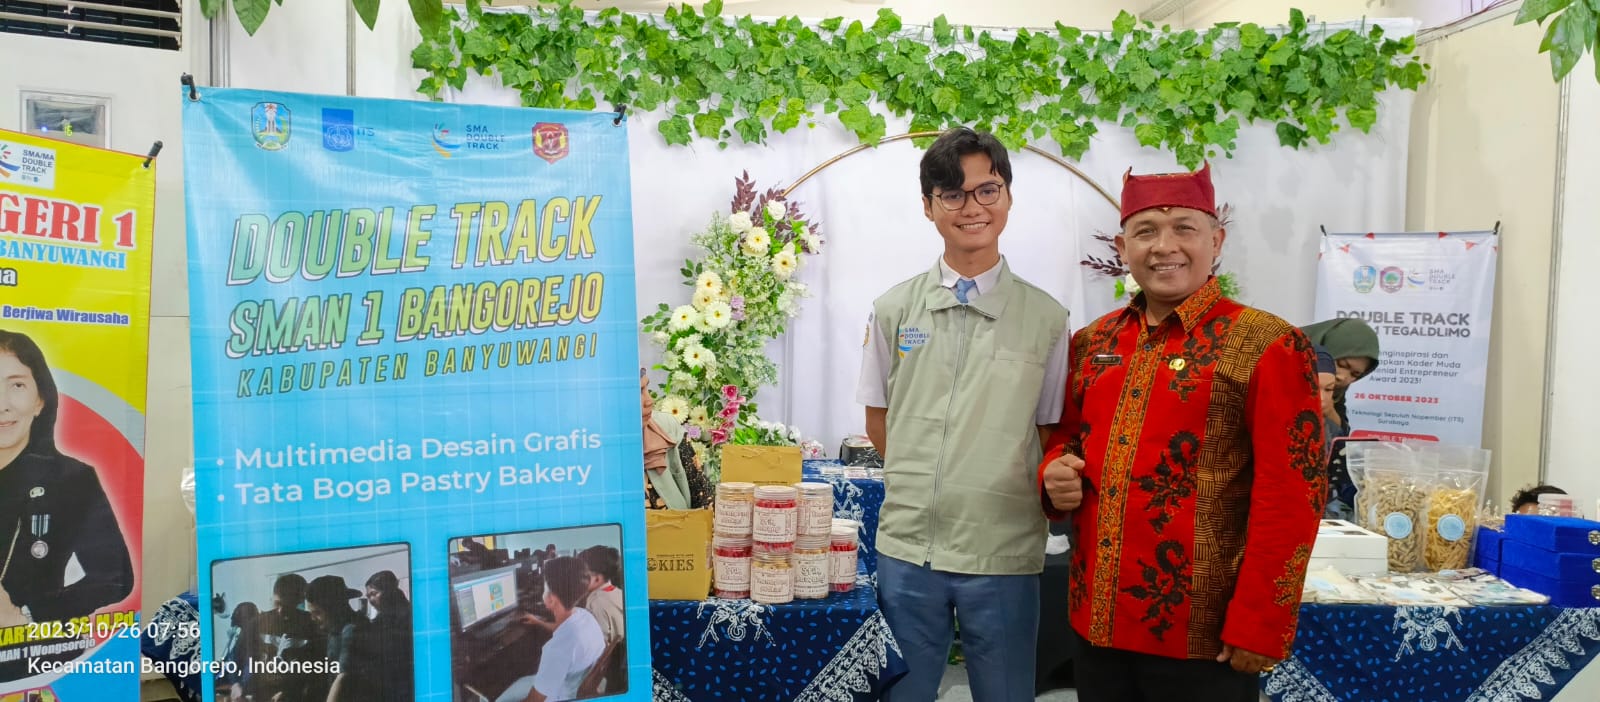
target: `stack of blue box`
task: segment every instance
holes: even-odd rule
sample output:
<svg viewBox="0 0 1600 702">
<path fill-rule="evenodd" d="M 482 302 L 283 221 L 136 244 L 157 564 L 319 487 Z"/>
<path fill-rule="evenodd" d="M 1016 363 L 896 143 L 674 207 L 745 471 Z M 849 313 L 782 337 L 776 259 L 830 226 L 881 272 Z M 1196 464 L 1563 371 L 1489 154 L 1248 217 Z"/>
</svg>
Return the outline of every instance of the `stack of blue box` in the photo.
<svg viewBox="0 0 1600 702">
<path fill-rule="evenodd" d="M 1474 541 L 1473 566 L 1499 576 L 1501 568 L 1502 554 L 1502 545 L 1504 541 L 1504 532 L 1479 524 Z"/>
<path fill-rule="evenodd" d="M 1565 607 L 1600 607 L 1600 522 L 1575 518 L 1525 515 L 1509 515 L 1506 519 L 1504 537 L 1500 547 L 1499 576 L 1512 584 L 1547 595 L 1553 605 Z"/>
</svg>

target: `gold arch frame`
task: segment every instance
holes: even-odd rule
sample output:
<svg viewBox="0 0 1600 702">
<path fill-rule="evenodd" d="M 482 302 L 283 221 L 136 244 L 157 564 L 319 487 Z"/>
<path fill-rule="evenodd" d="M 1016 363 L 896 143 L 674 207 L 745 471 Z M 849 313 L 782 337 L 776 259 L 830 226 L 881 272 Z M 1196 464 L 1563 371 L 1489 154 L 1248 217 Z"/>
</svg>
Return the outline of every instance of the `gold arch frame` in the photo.
<svg viewBox="0 0 1600 702">
<path fill-rule="evenodd" d="M 921 131 L 885 137 L 871 144 L 861 144 L 835 155 L 808 171 L 783 190 L 783 196 L 786 198 L 803 184 L 824 170 L 844 159 L 871 148 L 898 141 L 909 139 L 940 136 L 943 132 L 939 131 Z M 1059 156 L 1048 152 L 1032 145 L 1027 145 L 1022 149 L 1042 156 L 1062 167 L 1091 187 L 1105 199 L 1112 208 L 1120 210 L 1120 202 L 1102 186 L 1078 168 Z"/>
</svg>

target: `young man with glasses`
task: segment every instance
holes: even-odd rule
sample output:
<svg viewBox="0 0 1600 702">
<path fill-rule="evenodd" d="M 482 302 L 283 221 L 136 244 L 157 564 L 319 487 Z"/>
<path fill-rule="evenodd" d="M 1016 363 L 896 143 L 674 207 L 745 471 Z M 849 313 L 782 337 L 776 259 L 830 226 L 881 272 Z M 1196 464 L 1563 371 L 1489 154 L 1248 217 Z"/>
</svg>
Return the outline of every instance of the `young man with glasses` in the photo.
<svg viewBox="0 0 1600 702">
<path fill-rule="evenodd" d="M 1011 273 L 997 245 L 1012 203 L 1011 168 L 1006 150 L 993 136 L 958 127 L 942 135 L 923 156 L 919 172 L 924 213 L 944 240 L 944 253 L 931 269 L 894 287 L 874 302 L 857 398 L 866 406 L 867 433 L 885 461 L 886 492 L 877 534 L 879 587 L 883 612 L 905 655 L 910 672 L 888 691 L 889 702 L 930 702 L 936 698 L 953 634 L 953 613 L 958 612 L 973 699 L 1000 702 L 1033 700 L 1039 578 L 1047 532 L 1035 470 L 1041 456 L 1040 433 L 1058 421 L 1063 401 L 1067 360 L 1067 311 L 1048 294 Z"/>
</svg>

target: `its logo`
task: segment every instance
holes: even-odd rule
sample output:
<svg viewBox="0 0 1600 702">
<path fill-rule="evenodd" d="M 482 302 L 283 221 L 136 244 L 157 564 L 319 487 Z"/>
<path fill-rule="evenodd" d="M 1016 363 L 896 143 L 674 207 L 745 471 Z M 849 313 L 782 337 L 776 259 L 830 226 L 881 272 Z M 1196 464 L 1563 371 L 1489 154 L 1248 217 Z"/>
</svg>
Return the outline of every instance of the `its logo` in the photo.
<svg viewBox="0 0 1600 702">
<path fill-rule="evenodd" d="M 277 151 L 286 148 L 291 136 L 291 111 L 281 103 L 271 102 L 263 102 L 255 104 L 251 113 L 251 126 L 256 146 L 267 151 Z"/>
<path fill-rule="evenodd" d="M 1403 288 L 1405 280 L 1405 273 L 1403 269 L 1391 266 L 1383 269 L 1379 274 L 1379 285 L 1385 292 L 1394 293 L 1399 291 Z"/>
<path fill-rule="evenodd" d="M 461 142 L 453 137 L 448 129 L 442 124 L 434 124 L 432 134 L 432 146 L 440 155 L 446 158 L 451 158 L 454 153 L 461 148 Z"/>
<path fill-rule="evenodd" d="M 0 144 L 0 177 L 10 178 L 16 175 L 21 169 L 21 165 L 16 160 L 13 150 L 9 144 Z"/>
<path fill-rule="evenodd" d="M 21 144 L 0 142 L 0 182 L 4 182 L 44 189 L 53 189 L 56 169 L 56 153 L 54 149 L 43 148 Z"/>
<path fill-rule="evenodd" d="M 906 357 L 909 353 L 926 344 L 930 339 L 930 334 L 916 327 L 903 327 L 897 331 L 897 351 L 900 358 Z"/>
<path fill-rule="evenodd" d="M 568 129 L 563 124 L 555 123 L 538 123 L 532 128 L 533 140 L 533 151 L 541 158 L 552 164 L 570 154 Z"/>
<path fill-rule="evenodd" d="M 1406 276 L 1406 283 L 1409 287 L 1416 288 L 1423 288 L 1427 286 L 1428 280 L 1427 272 L 1420 269 L 1407 271 Z"/>
<path fill-rule="evenodd" d="M 1359 293 L 1369 293 L 1375 287 L 1377 280 L 1377 270 L 1372 266 L 1361 266 L 1356 268 L 1353 274 L 1353 288 Z"/>
<path fill-rule="evenodd" d="M 321 112 L 322 124 L 322 144 L 324 149 L 337 152 L 347 152 L 355 149 L 356 133 L 354 122 L 354 111 L 349 109 L 323 108 Z"/>
</svg>

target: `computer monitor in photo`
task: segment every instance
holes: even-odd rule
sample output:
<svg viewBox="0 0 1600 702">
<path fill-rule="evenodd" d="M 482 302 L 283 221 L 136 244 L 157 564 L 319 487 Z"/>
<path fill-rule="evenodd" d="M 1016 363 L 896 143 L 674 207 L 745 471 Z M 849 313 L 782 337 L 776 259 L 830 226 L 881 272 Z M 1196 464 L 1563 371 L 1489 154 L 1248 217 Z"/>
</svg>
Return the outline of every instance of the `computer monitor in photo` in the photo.
<svg viewBox="0 0 1600 702">
<path fill-rule="evenodd" d="M 517 566 L 512 566 L 477 573 L 457 581 L 452 586 L 454 600 L 462 631 L 466 631 L 516 610 L 518 605 Z"/>
</svg>

